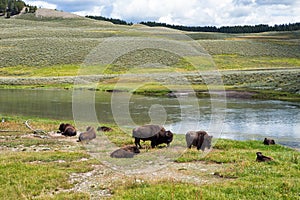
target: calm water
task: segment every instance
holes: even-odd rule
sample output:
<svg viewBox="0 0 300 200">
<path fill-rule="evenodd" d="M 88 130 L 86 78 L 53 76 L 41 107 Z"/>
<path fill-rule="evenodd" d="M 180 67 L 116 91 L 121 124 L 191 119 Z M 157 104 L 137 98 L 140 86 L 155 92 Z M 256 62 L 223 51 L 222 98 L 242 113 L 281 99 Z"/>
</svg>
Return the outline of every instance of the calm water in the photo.
<svg viewBox="0 0 300 200">
<path fill-rule="evenodd" d="M 63 120 L 82 119 L 88 121 L 93 120 L 95 116 L 100 123 L 108 123 L 116 121 L 121 126 L 133 127 L 148 123 L 156 123 L 165 124 L 166 128 L 170 129 L 176 133 L 183 134 L 190 130 L 206 130 L 216 137 L 235 139 L 239 140 L 250 139 L 254 139 L 261 140 L 265 137 L 270 137 L 275 139 L 279 143 L 300 149 L 300 103 L 266 100 L 224 99 L 196 99 L 190 96 L 173 98 L 148 97 L 123 93 L 114 93 L 112 98 L 110 93 L 86 91 L 80 91 L 77 96 L 73 94 L 73 91 L 63 90 L 10 90 L 2 89 L 0 92 L 0 117 L 4 117 L 7 115 L 20 115 L 27 116 L 44 117 Z M 72 101 L 77 103 L 72 105 Z"/>
</svg>

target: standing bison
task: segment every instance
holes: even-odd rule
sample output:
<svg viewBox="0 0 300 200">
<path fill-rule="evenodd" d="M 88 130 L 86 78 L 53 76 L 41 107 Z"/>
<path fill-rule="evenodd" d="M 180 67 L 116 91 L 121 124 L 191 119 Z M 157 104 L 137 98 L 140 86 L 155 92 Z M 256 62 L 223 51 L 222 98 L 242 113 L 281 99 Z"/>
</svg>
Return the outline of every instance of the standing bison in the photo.
<svg viewBox="0 0 300 200">
<path fill-rule="evenodd" d="M 60 133 L 65 136 L 74 136 L 78 133 L 76 133 L 76 129 L 72 125 L 67 123 L 68 124 L 61 123 L 63 124 L 60 124 L 58 133 Z"/>
<path fill-rule="evenodd" d="M 206 147 L 207 148 L 209 149 L 211 146 L 211 141 L 213 136 L 209 136 L 206 131 L 190 131 L 186 133 L 186 139 L 187 147 L 190 148 L 193 146 L 196 146 L 198 151 L 201 148 L 202 151 L 204 151 Z"/>
<path fill-rule="evenodd" d="M 147 141 L 145 140 L 150 140 L 151 142 L 151 147 L 153 148 L 158 145 L 161 144 L 166 143 L 168 147 L 169 145 L 173 139 L 173 133 L 170 131 L 166 131 L 163 126 L 157 125 L 145 125 L 133 129 L 133 136 L 135 139 L 135 145 L 138 147 L 142 148 L 140 144 L 140 140 Z"/>
<path fill-rule="evenodd" d="M 89 126 L 90 127 L 87 127 L 86 131 L 81 133 L 80 134 L 78 140 L 78 142 L 87 141 L 89 141 L 95 138 L 96 138 L 96 132 L 94 128 Z"/>
</svg>

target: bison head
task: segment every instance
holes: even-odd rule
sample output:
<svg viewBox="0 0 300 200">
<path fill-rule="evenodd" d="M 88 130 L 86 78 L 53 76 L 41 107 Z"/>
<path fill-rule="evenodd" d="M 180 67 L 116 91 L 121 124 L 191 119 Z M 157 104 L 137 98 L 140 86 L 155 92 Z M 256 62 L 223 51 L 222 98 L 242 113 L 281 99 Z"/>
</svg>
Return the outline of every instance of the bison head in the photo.
<svg viewBox="0 0 300 200">
<path fill-rule="evenodd" d="M 201 147 L 201 149 L 206 149 L 204 148 L 210 149 L 211 148 L 211 144 L 213 136 L 205 135 L 204 134 L 204 139 L 203 143 Z"/>
</svg>

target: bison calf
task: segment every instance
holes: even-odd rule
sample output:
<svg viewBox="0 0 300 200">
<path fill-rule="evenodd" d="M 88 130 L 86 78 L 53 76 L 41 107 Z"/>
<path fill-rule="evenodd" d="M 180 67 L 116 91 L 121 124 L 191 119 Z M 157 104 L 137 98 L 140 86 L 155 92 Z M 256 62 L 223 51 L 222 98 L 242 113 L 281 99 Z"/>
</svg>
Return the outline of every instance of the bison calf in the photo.
<svg viewBox="0 0 300 200">
<path fill-rule="evenodd" d="M 134 129 L 133 130 L 133 136 L 135 139 L 135 145 L 138 147 L 142 148 L 140 144 L 140 140 L 146 141 L 149 140 L 151 141 L 151 147 L 154 148 L 154 147 L 164 143 L 167 144 L 168 147 L 171 142 L 172 142 L 173 138 L 173 133 L 170 131 L 166 131 L 163 126 L 157 125 L 146 125 L 138 127 Z"/>
<path fill-rule="evenodd" d="M 198 151 L 201 147 L 202 152 L 203 150 L 204 152 L 205 148 L 211 148 L 211 141 L 213 136 L 209 136 L 206 131 L 190 131 L 186 133 L 186 139 L 187 147 L 190 148 L 193 146 L 196 146 Z"/>
<path fill-rule="evenodd" d="M 257 156 L 256 161 L 259 162 L 268 162 L 274 160 L 270 157 L 264 156 L 261 152 L 257 152 L 256 154 Z"/>
<path fill-rule="evenodd" d="M 140 153 L 139 149 L 135 146 L 127 146 L 116 150 L 113 152 L 112 152 L 110 156 L 114 158 L 133 158 L 136 154 Z"/>
<path fill-rule="evenodd" d="M 72 125 L 67 123 L 68 124 L 61 123 L 63 124 L 60 124 L 58 133 L 60 133 L 65 136 L 74 136 L 78 133 L 76 133 L 76 129 Z"/>
<path fill-rule="evenodd" d="M 89 126 L 90 127 L 87 127 L 86 131 L 82 133 L 80 133 L 79 137 L 78 142 L 85 141 L 89 141 L 95 138 L 96 138 L 96 132 L 94 128 Z"/>
</svg>

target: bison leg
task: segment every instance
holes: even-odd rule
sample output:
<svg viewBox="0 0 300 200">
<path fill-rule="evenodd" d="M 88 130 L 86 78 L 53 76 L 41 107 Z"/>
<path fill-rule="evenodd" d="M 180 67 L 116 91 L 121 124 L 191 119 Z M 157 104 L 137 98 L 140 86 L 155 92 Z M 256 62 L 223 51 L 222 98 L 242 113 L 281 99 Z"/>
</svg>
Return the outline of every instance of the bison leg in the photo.
<svg viewBox="0 0 300 200">
<path fill-rule="evenodd" d="M 137 148 L 142 148 L 140 144 L 140 138 L 135 138 L 135 144 Z"/>
<path fill-rule="evenodd" d="M 152 140 L 151 141 L 151 146 L 153 149 L 156 145 L 156 141 Z"/>
</svg>

